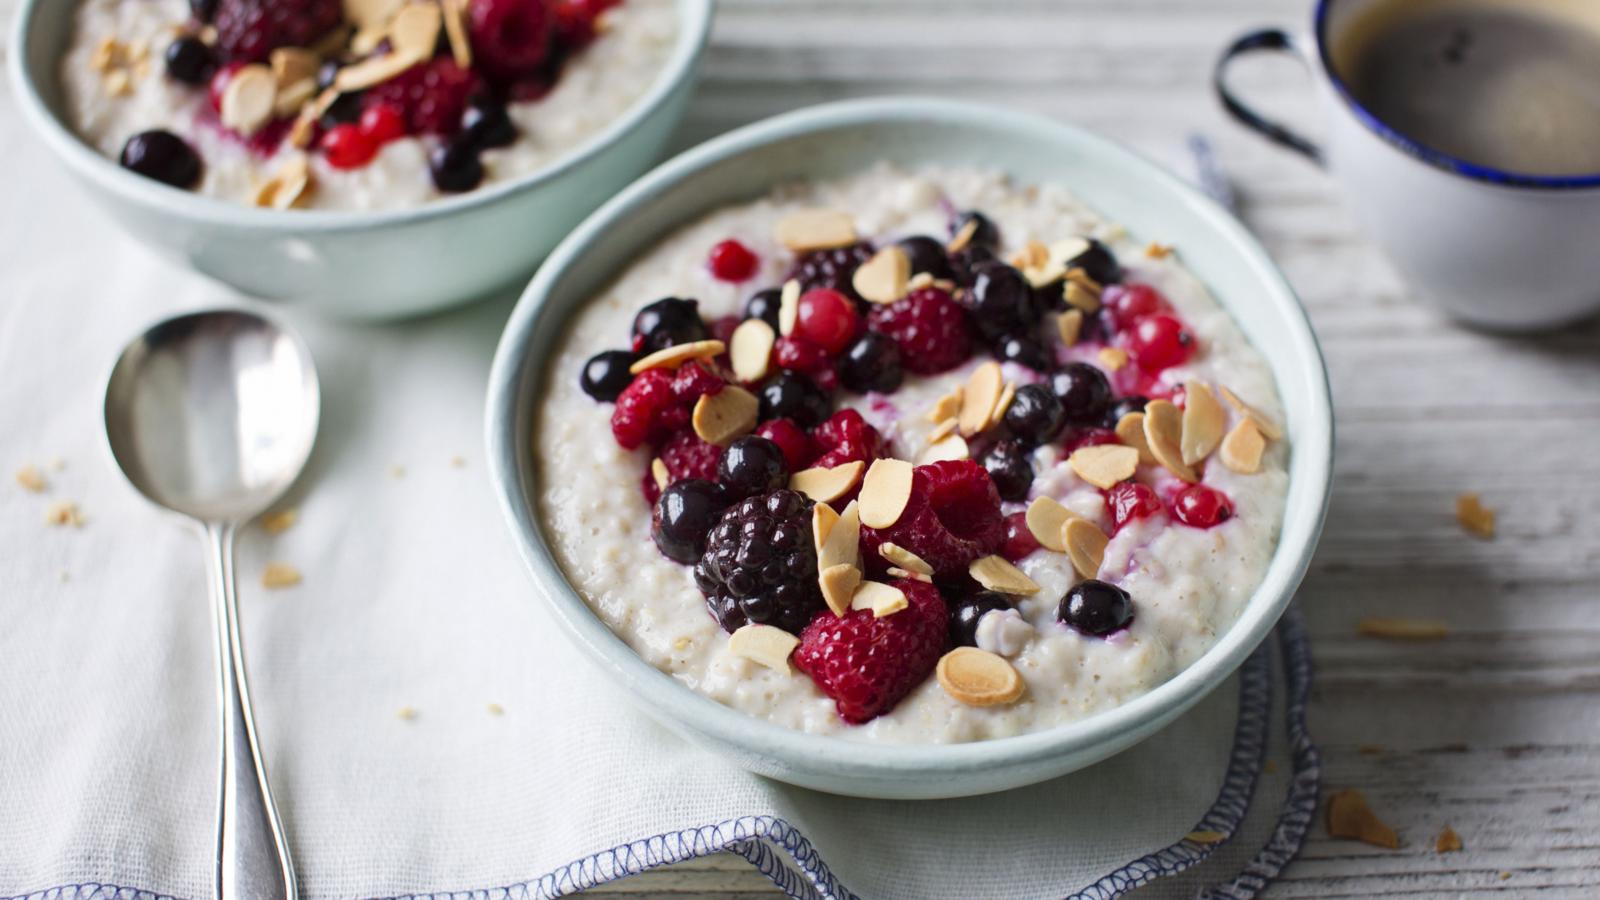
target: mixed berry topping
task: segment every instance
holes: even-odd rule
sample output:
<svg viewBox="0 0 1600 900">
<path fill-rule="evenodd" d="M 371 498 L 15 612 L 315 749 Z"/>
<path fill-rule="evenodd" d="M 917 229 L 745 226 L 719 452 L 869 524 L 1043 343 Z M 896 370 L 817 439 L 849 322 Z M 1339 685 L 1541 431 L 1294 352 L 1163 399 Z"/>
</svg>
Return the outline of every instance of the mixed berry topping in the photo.
<svg viewBox="0 0 1600 900">
<path fill-rule="evenodd" d="M 120 164 L 127 169 L 171 186 L 188 189 L 198 183 L 202 173 L 201 159 L 184 140 L 169 132 L 157 130 L 143 132 L 132 136 L 125 144 L 120 157 Z"/>
<path fill-rule="evenodd" d="M 852 284 L 852 277 L 859 266 L 872 256 L 873 248 L 870 243 L 860 242 L 846 247 L 811 251 L 800 254 L 784 280 L 796 280 L 803 291 L 825 288 L 842 293 L 854 300 L 860 300 Z"/>
<path fill-rule="evenodd" d="M 721 456 L 717 466 L 717 480 L 731 500 L 742 500 L 755 495 L 769 493 L 787 486 L 790 469 L 781 447 L 772 440 L 755 435 L 747 435 L 732 442 Z"/>
<path fill-rule="evenodd" d="M 793 660 L 835 704 L 839 716 L 847 723 L 862 724 L 890 710 L 904 697 L 928 678 L 947 646 L 948 614 L 944 599 L 934 585 L 902 578 L 889 584 L 906 595 L 907 607 L 894 614 L 878 618 L 870 609 L 850 610 L 840 617 L 829 613 L 816 615 L 802 633 Z"/>
<path fill-rule="evenodd" d="M 707 599 L 708 608 L 724 630 L 731 632 L 747 624 L 767 624 L 798 634 L 824 606 L 818 583 L 817 558 L 813 549 L 811 501 L 798 492 L 785 489 L 748 498 L 727 510 L 711 530 L 693 570 L 696 583 Z"/>
<path fill-rule="evenodd" d="M 920 375 L 938 374 L 957 367 L 971 357 L 971 342 L 966 312 L 946 291 L 935 286 L 911 291 L 903 298 L 887 305 L 876 306 L 868 313 L 868 327 L 893 339 L 899 348 L 905 370 Z"/>
<path fill-rule="evenodd" d="M 878 547 L 887 542 L 910 551 L 928 564 L 937 578 L 958 578 L 966 574 L 970 563 L 996 552 L 1006 537 L 999 495 L 985 468 L 970 460 L 946 460 L 914 468 L 910 498 L 895 524 L 884 528 L 862 527 L 861 548 L 870 570 L 883 560 Z"/>
<path fill-rule="evenodd" d="M 1086 635 L 1104 637 L 1127 627 L 1133 619 L 1133 608 L 1131 596 L 1123 588 L 1092 578 L 1080 582 L 1067 591 L 1058 608 L 1058 619 L 1063 623 Z"/>
<path fill-rule="evenodd" d="M 309 47 L 343 21 L 340 0 L 217 0 L 210 22 L 216 28 L 216 49 L 229 61 L 264 62 L 273 50 L 284 47 Z"/>
<path fill-rule="evenodd" d="M 691 478 L 673 483 L 664 490 L 655 505 L 652 521 L 652 537 L 656 545 L 669 559 L 688 564 L 698 561 L 706 549 L 708 535 L 727 505 L 721 490 L 709 481 Z"/>
</svg>

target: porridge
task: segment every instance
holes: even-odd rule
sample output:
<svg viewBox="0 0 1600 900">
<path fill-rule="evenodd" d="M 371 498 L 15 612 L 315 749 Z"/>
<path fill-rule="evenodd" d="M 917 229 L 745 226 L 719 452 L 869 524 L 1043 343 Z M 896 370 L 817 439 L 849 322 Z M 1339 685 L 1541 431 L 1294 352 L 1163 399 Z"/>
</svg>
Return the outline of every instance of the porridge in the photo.
<svg viewBox="0 0 1600 900">
<path fill-rule="evenodd" d="M 537 429 L 541 518 L 566 575 L 596 613 L 649 663 L 721 703 L 793 729 L 887 742 L 967 742 L 1040 730 L 1109 709 L 1151 690 L 1199 658 L 1234 621 L 1262 578 L 1276 546 L 1288 480 L 1280 404 L 1267 364 L 1170 248 L 1137 242 L 1054 186 L 1023 187 L 992 171 L 880 167 L 841 181 L 784 186 L 765 199 L 715 212 L 673 234 L 634 262 L 579 314 L 551 361 Z"/>
<path fill-rule="evenodd" d="M 674 0 L 82 0 L 61 73 L 70 124 L 95 149 L 134 171 L 205 195 L 272 208 L 404 209 L 533 172 L 568 154 L 635 105 L 658 76 L 676 40 Z"/>
</svg>

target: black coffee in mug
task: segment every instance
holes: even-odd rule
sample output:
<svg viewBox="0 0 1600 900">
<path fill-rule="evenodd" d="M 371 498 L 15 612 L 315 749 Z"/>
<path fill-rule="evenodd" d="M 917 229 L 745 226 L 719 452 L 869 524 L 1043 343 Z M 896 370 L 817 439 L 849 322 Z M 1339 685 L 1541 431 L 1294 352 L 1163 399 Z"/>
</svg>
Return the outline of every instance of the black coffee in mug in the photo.
<svg viewBox="0 0 1600 900">
<path fill-rule="evenodd" d="M 1600 0 L 1373 0 L 1329 37 L 1333 67 L 1359 103 L 1383 123 L 1426 147 L 1481 166 L 1528 175 L 1579 175 L 1600 173 Z"/>
</svg>

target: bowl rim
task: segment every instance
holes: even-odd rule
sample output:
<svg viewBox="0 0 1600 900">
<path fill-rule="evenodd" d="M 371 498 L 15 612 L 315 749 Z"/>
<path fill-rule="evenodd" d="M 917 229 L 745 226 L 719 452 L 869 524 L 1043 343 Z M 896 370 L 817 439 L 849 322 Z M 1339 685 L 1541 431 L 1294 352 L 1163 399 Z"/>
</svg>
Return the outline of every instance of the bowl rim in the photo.
<svg viewBox="0 0 1600 900">
<path fill-rule="evenodd" d="M 847 778 L 904 777 L 919 772 L 958 774 L 1035 763 L 1091 750 L 1191 705 L 1226 679 L 1271 631 L 1306 573 L 1326 516 L 1332 479 L 1333 427 L 1331 394 L 1325 362 L 1302 303 L 1256 239 L 1221 205 L 1142 156 L 1090 131 L 1037 115 L 936 98 L 894 96 L 848 100 L 807 107 L 741 127 L 684 152 L 646 174 L 594 212 L 554 249 L 519 299 L 499 342 L 490 375 L 485 420 L 488 468 L 501 507 L 536 586 L 570 636 L 594 659 L 617 676 L 636 702 L 664 710 L 673 721 L 719 743 Z M 956 744 L 877 743 L 793 730 L 721 704 L 644 661 L 593 612 L 566 577 L 542 533 L 533 504 L 525 502 L 518 476 L 518 441 L 532 435 L 517 435 L 518 387 L 527 366 L 543 364 L 521 352 L 540 326 L 565 330 L 570 319 L 547 322 L 545 299 L 567 270 L 616 220 L 656 201 L 680 181 L 724 161 L 790 139 L 843 126 L 865 128 L 886 123 L 947 121 L 1015 140 L 1048 136 L 1082 143 L 1102 153 L 1125 156 L 1236 247 L 1282 310 L 1298 357 L 1308 369 L 1311 396 L 1293 450 L 1306 459 L 1314 499 L 1293 524 L 1286 518 L 1268 571 L 1235 622 L 1199 659 L 1156 688 L 1119 706 L 1074 722 L 1020 735 Z M 1296 548 L 1281 542 L 1295 523 L 1305 538 Z M 532 384 L 542 384 L 542 372 L 534 371 Z"/>
<path fill-rule="evenodd" d="M 28 63 L 30 39 L 47 8 L 69 17 L 74 16 L 82 0 L 22 0 L 10 31 L 9 75 L 25 119 L 67 165 L 99 187 L 140 205 L 165 208 L 188 219 L 216 226 L 270 231 L 323 232 L 354 231 L 414 224 L 473 210 L 554 181 L 589 161 L 639 128 L 682 87 L 696 76 L 698 61 L 706 45 L 717 0 L 673 0 L 680 24 L 672 51 L 647 90 L 617 118 L 544 167 L 466 194 L 433 200 L 416 207 L 388 210 L 286 210 L 264 209 L 175 188 L 135 175 L 93 148 L 48 107 L 38 89 Z"/>
</svg>

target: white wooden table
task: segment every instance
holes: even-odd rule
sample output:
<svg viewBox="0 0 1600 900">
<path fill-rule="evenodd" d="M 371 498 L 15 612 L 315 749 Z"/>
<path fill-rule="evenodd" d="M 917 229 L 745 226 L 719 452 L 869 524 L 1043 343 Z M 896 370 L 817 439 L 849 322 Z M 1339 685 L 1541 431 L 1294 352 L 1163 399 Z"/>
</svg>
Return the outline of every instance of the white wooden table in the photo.
<svg viewBox="0 0 1600 900">
<path fill-rule="evenodd" d="M 1290 277 L 1311 312 L 1331 368 L 1338 419 L 1337 485 L 1320 552 L 1302 592 L 1320 668 L 1311 726 L 1325 753 L 1326 788 L 1358 787 L 1402 836 L 1398 852 L 1330 838 L 1320 826 L 1271 894 L 1280 897 L 1523 895 L 1600 896 L 1600 324 L 1539 338 L 1501 339 L 1464 330 L 1419 304 L 1372 244 L 1356 231 L 1331 183 L 1308 163 L 1266 145 L 1228 122 L 1209 93 L 1210 66 L 1226 40 L 1252 25 L 1306 23 L 1310 0 L 723 0 L 701 87 L 680 142 L 686 145 L 752 120 L 815 102 L 884 93 L 920 93 L 1017 106 L 1087 125 L 1164 159 L 1178 159 L 1189 132 L 1205 132 L 1235 183 L 1246 219 Z M 769 883 L 737 858 L 719 858 L 652 872 L 617 885 L 611 891 L 731 897 L 774 893 Z M 1292 117 L 1310 103 L 1306 80 L 1290 62 L 1240 65 L 1237 82 L 1249 96 Z M 1444 640 L 1406 644 L 1357 637 L 1356 620 L 1377 614 L 1437 618 L 1452 626 Z M 1499 513 L 1499 536 L 1484 542 L 1465 535 L 1452 517 L 1455 496 L 1477 490 Z M 1445 823 L 1460 833 L 1466 850 L 1439 856 L 1432 840 Z"/>
</svg>

